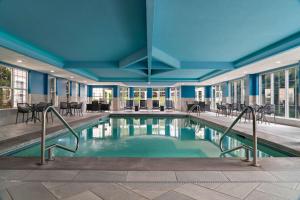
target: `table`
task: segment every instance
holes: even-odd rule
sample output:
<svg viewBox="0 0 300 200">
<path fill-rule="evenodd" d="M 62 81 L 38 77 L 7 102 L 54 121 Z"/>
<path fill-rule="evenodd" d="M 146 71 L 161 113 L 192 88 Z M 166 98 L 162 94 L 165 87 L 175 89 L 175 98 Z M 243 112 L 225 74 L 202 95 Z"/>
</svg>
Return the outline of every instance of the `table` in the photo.
<svg viewBox="0 0 300 200">
<path fill-rule="evenodd" d="M 164 106 L 160 106 L 160 111 L 164 111 Z"/>
<path fill-rule="evenodd" d="M 33 123 L 36 123 L 36 120 L 40 121 L 41 123 L 41 121 L 37 116 L 37 111 L 36 113 L 37 109 L 37 105 L 35 104 L 32 104 L 31 107 L 30 105 L 32 114 L 31 118 L 27 119 L 26 123 L 27 122 L 30 120 L 35 122 Z"/>
<path fill-rule="evenodd" d="M 139 106 L 135 106 L 135 111 L 139 111 Z"/>
</svg>

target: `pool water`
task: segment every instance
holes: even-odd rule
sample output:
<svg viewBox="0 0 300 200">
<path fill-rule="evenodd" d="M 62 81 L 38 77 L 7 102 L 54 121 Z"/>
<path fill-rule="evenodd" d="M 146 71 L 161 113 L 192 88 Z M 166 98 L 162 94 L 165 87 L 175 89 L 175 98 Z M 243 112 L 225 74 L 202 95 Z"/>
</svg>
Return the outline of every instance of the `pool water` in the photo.
<svg viewBox="0 0 300 200">
<path fill-rule="evenodd" d="M 80 139 L 79 148 L 76 153 L 72 153 L 59 149 L 54 149 L 54 156 L 69 157 L 133 157 L 166 158 L 181 158 L 192 157 L 196 158 L 219 157 L 221 152 L 218 145 L 220 138 L 224 131 L 200 121 L 187 118 L 172 118 L 166 117 L 162 118 L 150 117 L 111 117 L 102 120 L 97 123 L 86 125 L 75 130 L 79 133 Z M 75 145 L 75 138 L 70 134 L 66 133 L 46 141 L 47 145 L 57 143 L 74 147 Z M 40 155 L 40 145 L 36 144 L 13 153 L 11 156 L 20 157 L 34 157 Z M 236 134 L 232 134 L 224 139 L 224 146 L 226 149 L 245 143 L 251 144 L 252 142 Z M 288 156 L 287 154 L 280 152 L 268 147 L 259 144 L 259 157 L 280 156 Z M 230 156 L 244 156 L 245 153 L 242 149 L 229 155 Z"/>
</svg>

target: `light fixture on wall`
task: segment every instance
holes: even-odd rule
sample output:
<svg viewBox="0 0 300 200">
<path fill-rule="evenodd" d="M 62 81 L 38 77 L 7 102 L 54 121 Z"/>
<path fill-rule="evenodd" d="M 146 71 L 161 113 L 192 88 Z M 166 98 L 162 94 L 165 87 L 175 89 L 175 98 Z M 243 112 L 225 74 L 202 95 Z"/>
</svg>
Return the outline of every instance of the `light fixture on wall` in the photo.
<svg viewBox="0 0 300 200">
<path fill-rule="evenodd" d="M 17 60 L 18 63 L 22 63 L 24 61 L 20 60 Z"/>
<path fill-rule="evenodd" d="M 53 73 L 56 71 L 52 70 L 49 72 Z"/>
<path fill-rule="evenodd" d="M 279 64 L 281 63 L 281 61 L 277 61 L 274 63 Z"/>
</svg>

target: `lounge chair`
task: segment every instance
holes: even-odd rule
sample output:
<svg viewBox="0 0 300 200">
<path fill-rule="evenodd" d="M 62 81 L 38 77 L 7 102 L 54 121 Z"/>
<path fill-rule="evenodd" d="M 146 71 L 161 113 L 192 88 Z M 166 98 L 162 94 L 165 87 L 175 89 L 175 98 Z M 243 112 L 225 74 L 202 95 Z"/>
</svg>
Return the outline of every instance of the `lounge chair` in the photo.
<svg viewBox="0 0 300 200">
<path fill-rule="evenodd" d="M 166 109 L 169 110 L 174 109 L 173 101 L 171 100 L 166 100 Z"/>
<path fill-rule="evenodd" d="M 140 100 L 140 109 L 147 109 L 147 104 L 146 100 Z"/>
<path fill-rule="evenodd" d="M 133 100 L 126 100 L 126 104 L 124 109 L 127 110 L 132 110 L 133 108 Z"/>
<path fill-rule="evenodd" d="M 159 100 L 152 100 L 152 109 L 160 109 L 159 102 Z"/>
</svg>

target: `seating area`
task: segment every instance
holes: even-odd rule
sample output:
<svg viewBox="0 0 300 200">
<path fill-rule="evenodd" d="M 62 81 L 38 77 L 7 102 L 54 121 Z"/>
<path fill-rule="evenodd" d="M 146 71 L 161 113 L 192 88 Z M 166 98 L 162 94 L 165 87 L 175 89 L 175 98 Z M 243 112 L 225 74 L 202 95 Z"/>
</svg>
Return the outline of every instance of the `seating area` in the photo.
<svg viewBox="0 0 300 200">
<path fill-rule="evenodd" d="M 160 101 L 158 100 L 151 100 L 151 107 L 148 107 L 147 104 L 147 100 L 140 100 L 138 104 L 135 104 L 134 100 L 130 99 L 128 101 L 127 99 L 124 107 L 123 110 L 128 111 L 133 111 L 131 110 L 138 111 L 142 110 L 147 111 L 166 111 L 164 110 L 170 111 L 175 110 L 174 103 L 172 100 L 166 100 L 164 105 L 160 105 Z"/>
<path fill-rule="evenodd" d="M 276 123 L 275 106 L 274 104 L 270 104 L 260 105 L 255 104 L 253 105 L 248 105 L 255 111 L 256 115 L 256 120 L 262 122 L 260 123 L 266 122 L 270 122 L 266 117 L 267 115 L 273 117 L 273 121 L 272 122 Z M 236 116 L 244 110 L 246 106 L 245 104 L 239 104 L 235 103 L 233 104 L 225 103 L 227 104 L 222 104 L 216 103 L 216 116 L 220 116 L 220 114 L 227 117 L 230 116 Z M 251 117 L 250 112 L 246 112 L 243 117 L 244 117 L 245 121 L 250 120 L 252 119 L 252 115 Z"/>
<path fill-rule="evenodd" d="M 36 121 L 42 122 L 43 114 L 47 107 L 52 106 L 52 104 L 51 103 L 41 102 L 37 104 L 33 104 L 29 105 L 28 103 L 17 103 L 17 110 L 16 119 L 16 123 L 20 122 L 19 117 L 19 115 L 22 115 L 22 120 L 21 122 L 35 121 L 33 122 L 36 123 Z M 48 111 L 46 115 L 47 122 L 49 119 L 48 115 L 50 115 L 52 123 L 53 123 L 53 117 L 52 112 Z M 26 120 L 24 121 L 24 116 L 26 113 Z"/>
<path fill-rule="evenodd" d="M 97 111 L 98 112 L 110 111 L 110 106 L 111 106 L 109 102 L 108 104 L 100 101 L 92 101 L 92 103 L 91 104 L 87 104 L 86 110 L 89 112 Z"/>
</svg>

